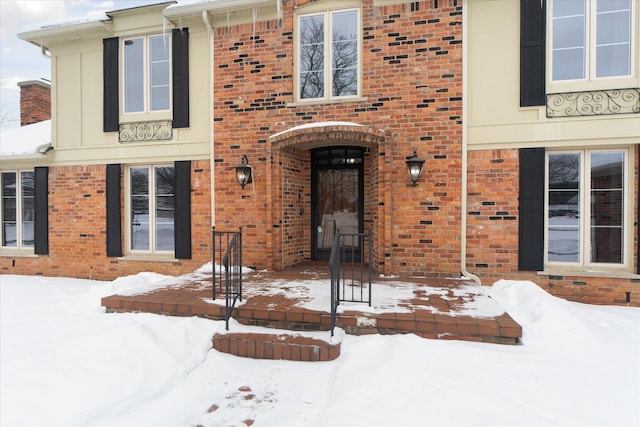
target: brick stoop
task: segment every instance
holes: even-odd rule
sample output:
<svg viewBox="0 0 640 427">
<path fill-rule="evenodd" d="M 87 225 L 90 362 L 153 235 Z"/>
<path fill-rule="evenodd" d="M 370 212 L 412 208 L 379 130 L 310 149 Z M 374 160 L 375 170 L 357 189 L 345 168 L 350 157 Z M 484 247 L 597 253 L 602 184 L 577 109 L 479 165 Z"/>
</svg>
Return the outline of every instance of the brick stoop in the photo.
<svg viewBox="0 0 640 427">
<path fill-rule="evenodd" d="M 325 341 L 315 339 L 308 337 L 280 334 L 235 333 L 215 334 L 212 340 L 213 348 L 221 352 L 243 357 L 258 359 L 304 361 L 330 361 L 336 359 L 340 354 L 340 344 L 331 344 Z"/>
</svg>

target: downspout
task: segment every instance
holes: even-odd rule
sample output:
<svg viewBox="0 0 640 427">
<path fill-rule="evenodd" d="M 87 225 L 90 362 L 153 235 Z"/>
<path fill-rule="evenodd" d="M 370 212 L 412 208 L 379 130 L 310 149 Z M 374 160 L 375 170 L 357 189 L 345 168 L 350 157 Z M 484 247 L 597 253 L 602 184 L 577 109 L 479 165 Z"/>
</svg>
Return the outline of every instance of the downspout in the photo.
<svg viewBox="0 0 640 427">
<path fill-rule="evenodd" d="M 467 27 L 468 15 L 468 0 L 463 1 L 462 19 L 463 25 L 462 31 L 463 33 L 462 54 L 463 58 L 462 65 L 462 88 L 463 92 L 462 103 L 462 158 L 461 195 L 461 263 L 460 268 L 462 276 L 472 280 L 479 285 L 481 285 L 481 281 L 479 277 L 474 274 L 469 272 L 466 267 L 467 255 L 467 208 L 468 198 L 467 189 L 468 179 L 467 175 L 468 171 L 468 160 L 467 151 L 468 147 L 467 136 L 468 86 L 467 78 L 468 74 L 468 62 L 467 58 L 469 37 Z"/>
<path fill-rule="evenodd" d="M 214 128 L 213 114 L 214 114 L 214 62 L 214 32 L 208 17 L 207 10 L 202 10 L 202 20 L 208 32 L 210 65 L 209 80 L 209 138 L 210 160 L 210 192 L 211 226 L 215 228 L 215 175 Z"/>
</svg>

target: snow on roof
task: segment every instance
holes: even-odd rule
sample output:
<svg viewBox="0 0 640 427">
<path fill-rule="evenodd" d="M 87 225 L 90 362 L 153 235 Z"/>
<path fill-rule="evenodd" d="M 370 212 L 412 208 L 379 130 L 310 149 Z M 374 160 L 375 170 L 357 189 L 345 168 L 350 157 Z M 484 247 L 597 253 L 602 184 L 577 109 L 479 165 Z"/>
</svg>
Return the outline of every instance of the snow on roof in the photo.
<svg viewBox="0 0 640 427">
<path fill-rule="evenodd" d="M 83 24 L 89 24 L 94 23 L 105 22 L 111 19 L 102 11 L 99 16 L 95 16 L 90 18 L 80 18 L 68 21 L 57 22 L 44 24 L 42 23 L 28 25 L 22 28 L 19 34 L 28 33 L 44 30 L 51 30 L 79 26 Z"/>
<path fill-rule="evenodd" d="M 38 157 L 42 156 L 41 150 L 51 144 L 51 120 L 47 120 L 40 122 L 20 127 L 6 128 L 0 128 L 0 158 L 6 160 L 14 158 L 27 157 Z"/>
<path fill-rule="evenodd" d="M 272 139 L 284 134 L 291 132 L 293 132 L 304 129 L 316 127 L 335 126 L 345 126 L 362 127 L 363 125 L 351 122 L 330 121 L 328 122 L 319 122 L 309 123 L 293 127 L 281 132 L 275 134 L 269 137 Z"/>
</svg>

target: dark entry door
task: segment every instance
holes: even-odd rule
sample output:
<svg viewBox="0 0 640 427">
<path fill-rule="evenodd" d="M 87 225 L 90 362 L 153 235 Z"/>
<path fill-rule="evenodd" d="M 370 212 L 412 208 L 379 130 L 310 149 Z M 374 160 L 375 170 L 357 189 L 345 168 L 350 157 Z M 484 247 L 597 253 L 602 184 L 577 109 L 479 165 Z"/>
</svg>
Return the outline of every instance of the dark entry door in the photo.
<svg viewBox="0 0 640 427">
<path fill-rule="evenodd" d="M 363 149 L 358 147 L 331 147 L 314 150 L 312 154 L 312 203 L 313 207 L 312 218 L 312 257 L 316 260 L 328 260 L 335 234 L 339 229 L 342 234 L 354 234 L 363 231 Z M 347 237 L 342 244 L 346 246 L 352 245 L 358 250 L 359 239 Z M 360 255 L 360 250 L 348 251 Z"/>
</svg>

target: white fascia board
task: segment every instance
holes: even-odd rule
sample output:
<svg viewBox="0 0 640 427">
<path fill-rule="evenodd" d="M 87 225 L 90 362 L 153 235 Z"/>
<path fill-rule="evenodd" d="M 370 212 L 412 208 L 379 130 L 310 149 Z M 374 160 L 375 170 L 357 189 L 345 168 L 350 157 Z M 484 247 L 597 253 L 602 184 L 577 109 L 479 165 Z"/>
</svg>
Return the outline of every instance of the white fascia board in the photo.
<svg viewBox="0 0 640 427">
<path fill-rule="evenodd" d="M 213 0 L 184 5 L 174 5 L 170 6 L 163 11 L 163 16 L 169 20 L 197 15 L 201 15 L 203 11 L 214 13 L 243 10 L 262 7 L 277 4 L 277 0 Z"/>
<path fill-rule="evenodd" d="M 38 46 L 46 46 L 45 41 L 53 39 L 73 39 L 78 38 L 80 33 L 97 33 L 110 36 L 112 32 L 109 27 L 112 20 L 105 16 L 105 19 L 81 21 L 82 22 L 63 23 L 56 25 L 47 26 L 34 30 L 21 32 L 16 35 L 24 41 L 30 42 Z"/>
</svg>

